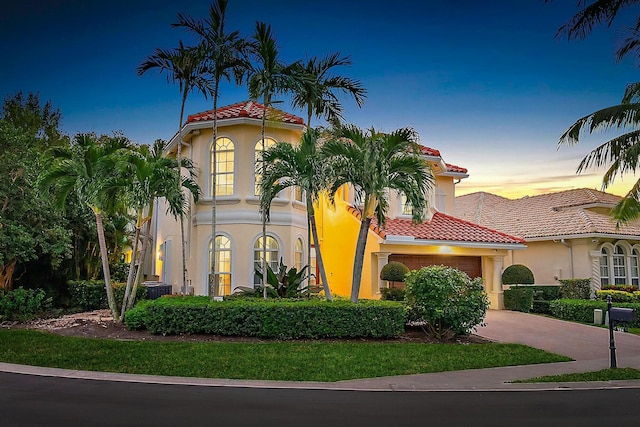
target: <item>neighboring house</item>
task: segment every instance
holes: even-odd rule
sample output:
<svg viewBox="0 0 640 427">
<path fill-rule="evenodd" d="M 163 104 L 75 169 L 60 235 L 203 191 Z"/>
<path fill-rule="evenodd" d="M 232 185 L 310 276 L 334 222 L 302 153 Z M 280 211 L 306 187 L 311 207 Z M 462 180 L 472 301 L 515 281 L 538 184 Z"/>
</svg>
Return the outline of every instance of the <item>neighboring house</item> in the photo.
<svg viewBox="0 0 640 427">
<path fill-rule="evenodd" d="M 402 261 L 412 269 L 434 264 L 456 266 L 473 277 L 482 277 L 494 308 L 502 308 L 501 273 L 503 269 L 503 258 L 513 250 L 525 248 L 524 240 L 453 217 L 456 181 L 468 177 L 466 169 L 445 163 L 437 150 L 422 146 L 422 156 L 434 172 L 436 185 L 430 197 L 430 210 L 423 224 L 413 224 L 400 194 L 390 193 L 390 213 L 385 229 L 381 230 L 373 223 L 369 234 L 363 272 L 360 298 L 379 298 L 379 288 L 387 285 L 379 280 L 379 271 L 390 260 Z M 261 257 L 262 240 L 255 169 L 255 160 L 261 148 L 261 115 L 264 107 L 259 103 L 247 101 L 218 109 L 217 173 L 216 270 L 222 284 L 220 295 L 227 295 L 239 286 L 252 286 L 259 283 L 254 274 L 254 265 Z M 198 170 L 198 180 L 203 192 L 200 202 L 191 207 L 191 214 L 185 221 L 188 281 L 195 294 L 208 294 L 207 276 L 210 270 L 211 230 L 212 110 L 189 116 L 181 131 L 183 148 L 182 155 L 193 160 Z M 325 263 L 329 284 L 334 293 L 346 296 L 350 294 L 354 252 L 360 223 L 358 210 L 353 204 L 353 193 L 346 185 L 336 197 L 336 205 L 331 207 L 322 198 L 316 212 L 320 245 Z M 307 260 L 307 231 L 306 208 L 299 190 L 289 188 L 273 201 L 270 221 L 267 226 L 267 259 L 275 269 L 281 257 L 286 265 L 300 268 Z M 159 215 L 155 242 L 157 255 L 153 269 L 163 282 L 174 285 L 174 292 L 179 292 L 181 257 L 179 223 L 168 215 Z M 266 133 L 268 146 L 280 140 L 296 145 L 305 128 L 302 118 L 270 108 Z M 166 154 L 176 155 L 177 135 L 171 141 Z M 164 213 L 166 207 L 158 206 L 159 212 Z M 315 266 L 315 250 L 311 262 Z"/>
<path fill-rule="evenodd" d="M 617 196 L 594 190 L 584 188 L 511 200 L 493 194 L 481 192 L 456 197 L 456 215 L 466 220 L 513 235 L 522 236 L 527 244 L 527 250 L 510 252 L 504 267 L 513 264 L 524 264 L 532 270 L 537 284 L 556 284 L 558 279 L 577 278 L 591 278 L 593 290 L 608 284 L 630 284 L 638 286 L 639 277 L 638 258 L 640 251 L 640 221 L 618 228 L 609 215 L 611 209 L 622 199 Z"/>
</svg>

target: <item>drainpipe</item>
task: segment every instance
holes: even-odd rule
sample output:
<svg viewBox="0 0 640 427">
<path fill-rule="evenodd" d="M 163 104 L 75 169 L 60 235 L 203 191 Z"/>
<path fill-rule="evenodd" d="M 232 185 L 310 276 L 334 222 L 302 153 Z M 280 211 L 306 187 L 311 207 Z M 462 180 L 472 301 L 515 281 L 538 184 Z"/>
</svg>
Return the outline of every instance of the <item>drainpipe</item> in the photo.
<svg viewBox="0 0 640 427">
<path fill-rule="evenodd" d="M 575 278 L 574 271 L 573 261 L 573 257 L 572 246 L 568 244 L 564 238 L 563 237 L 560 241 L 561 244 L 569 249 L 570 257 L 570 264 L 571 278 Z"/>
</svg>

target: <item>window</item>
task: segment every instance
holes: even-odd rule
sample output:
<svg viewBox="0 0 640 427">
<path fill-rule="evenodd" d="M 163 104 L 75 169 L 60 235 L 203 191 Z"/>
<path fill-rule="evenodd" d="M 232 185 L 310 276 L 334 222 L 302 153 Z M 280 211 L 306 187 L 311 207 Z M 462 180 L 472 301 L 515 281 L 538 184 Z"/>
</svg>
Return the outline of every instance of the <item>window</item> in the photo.
<svg viewBox="0 0 640 427">
<path fill-rule="evenodd" d="M 302 239 L 298 238 L 296 241 L 295 248 L 295 267 L 298 272 L 302 270 L 303 264 L 303 260 L 304 254 L 303 243 Z"/>
<path fill-rule="evenodd" d="M 222 235 L 217 235 L 215 241 L 216 248 L 215 257 L 216 255 L 214 274 L 217 280 L 219 286 L 218 291 L 218 295 L 229 295 L 231 292 L 231 265 L 232 255 L 231 242 L 229 238 Z M 212 247 L 210 242 L 209 249 L 209 271 L 211 271 Z"/>
<path fill-rule="evenodd" d="M 631 284 L 638 287 L 640 283 L 639 279 L 640 273 L 639 275 L 638 254 L 638 249 L 633 249 L 631 253 L 629 262 L 630 266 Z"/>
<path fill-rule="evenodd" d="M 228 138 L 222 137 L 217 139 L 216 146 L 216 157 L 215 161 L 216 179 L 216 196 L 228 196 L 233 195 L 234 189 L 234 143 Z M 210 189 L 213 188 L 213 160 L 213 148 L 211 151 L 211 162 Z"/>
<path fill-rule="evenodd" d="M 270 266 L 273 271 L 277 273 L 279 262 L 279 246 L 275 238 L 268 236 L 266 238 L 266 258 L 267 266 Z M 259 272 L 262 267 L 263 243 L 263 239 L 261 235 L 254 245 L 254 266 Z M 257 285 L 261 284 L 261 278 L 256 274 L 254 274 L 254 284 Z"/>
<path fill-rule="evenodd" d="M 608 261 L 609 257 L 608 250 L 604 246 L 601 250 L 600 264 L 600 268 L 601 286 L 609 285 L 610 281 L 609 274 L 609 263 Z"/>
<path fill-rule="evenodd" d="M 412 215 L 412 207 L 408 200 L 407 201 L 407 197 L 403 192 L 401 195 L 401 214 L 404 215 Z"/>
<path fill-rule="evenodd" d="M 259 196 L 261 192 L 260 189 L 260 184 L 262 176 L 262 166 L 261 162 L 263 143 L 262 145 L 262 139 L 257 142 L 255 146 L 254 165 L 254 182 L 255 184 L 254 195 Z M 265 150 L 272 146 L 276 144 L 275 140 L 271 138 L 264 138 L 264 144 Z"/>
<path fill-rule="evenodd" d="M 621 246 L 615 246 L 613 257 L 613 266 L 614 284 L 621 285 L 626 284 L 625 252 Z"/>
</svg>

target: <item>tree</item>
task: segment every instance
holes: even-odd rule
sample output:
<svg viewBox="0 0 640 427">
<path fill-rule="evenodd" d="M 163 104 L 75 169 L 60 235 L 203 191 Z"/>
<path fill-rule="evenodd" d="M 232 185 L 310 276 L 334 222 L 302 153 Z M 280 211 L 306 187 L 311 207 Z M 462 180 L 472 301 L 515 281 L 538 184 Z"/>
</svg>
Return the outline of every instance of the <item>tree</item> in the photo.
<svg viewBox="0 0 640 427">
<path fill-rule="evenodd" d="M 180 40 L 178 48 L 169 50 L 157 48 L 154 53 L 138 66 L 137 71 L 139 76 L 150 70 L 158 70 L 160 74 L 165 74 L 168 83 L 178 83 L 181 94 L 181 102 L 178 132 L 176 136 L 177 146 L 177 152 L 176 156 L 177 164 L 182 165 L 181 149 L 182 145 L 182 126 L 186 99 L 191 91 L 198 90 L 206 97 L 211 91 L 210 85 L 206 75 L 203 52 L 200 47 L 185 47 Z M 180 215 L 181 244 L 182 256 L 182 273 L 181 278 L 183 291 L 187 294 L 186 281 L 186 244 L 184 236 L 184 215 Z M 177 188 L 182 189 L 180 179 L 176 182 Z"/>
<path fill-rule="evenodd" d="M 256 99 L 262 98 L 263 107 L 261 131 L 262 150 L 260 164 L 262 177 L 264 174 L 265 163 L 263 159 L 265 150 L 265 138 L 266 118 L 271 109 L 274 95 L 290 91 L 296 86 L 300 84 L 300 76 L 295 73 L 299 67 L 298 62 L 287 66 L 279 57 L 279 51 L 269 25 L 261 22 L 256 22 L 256 28 L 253 38 L 253 42 L 250 47 L 255 60 L 249 71 L 249 93 L 251 98 Z M 261 271 L 266 271 L 266 221 L 263 215 L 262 224 L 262 262 Z M 265 278 L 263 274 L 262 284 L 263 288 L 263 298 L 267 298 Z"/>
<path fill-rule="evenodd" d="M 305 109 L 307 113 L 307 126 L 311 128 L 311 120 L 313 116 L 324 118 L 332 123 L 336 123 L 342 120 L 343 108 L 335 92 L 341 92 L 352 96 L 360 108 L 366 97 L 366 91 L 362 86 L 361 82 L 346 77 L 331 75 L 331 71 L 334 67 L 351 65 L 349 57 L 341 57 L 337 52 L 320 59 L 313 57 L 304 64 L 299 64 L 298 73 L 306 78 L 296 87 L 292 100 L 294 107 Z"/>
<path fill-rule="evenodd" d="M 608 107 L 587 115 L 579 119 L 562 134 L 558 144 L 576 145 L 584 134 L 590 134 L 615 128 L 626 132 L 606 142 L 597 147 L 584 157 L 577 169 L 578 174 L 590 168 L 606 166 L 607 170 L 603 177 L 602 187 L 604 191 L 614 180 L 617 175 L 636 171 L 640 152 L 640 82 L 628 84 L 620 104 Z M 558 30 L 558 35 L 565 35 L 570 39 L 583 39 L 590 34 L 594 26 L 603 23 L 610 27 L 621 9 L 640 3 L 640 0 L 597 0 L 590 4 L 580 3 L 584 7 Z M 639 179 L 612 211 L 612 215 L 617 221 L 617 225 L 622 225 L 640 217 L 640 181 Z M 640 58 L 640 17 L 638 17 L 635 28 L 626 28 L 628 35 L 614 56 L 618 62 L 629 54 Z"/>
<path fill-rule="evenodd" d="M 331 201 L 339 188 L 350 183 L 354 188 L 357 206 L 361 206 L 361 223 L 354 258 L 351 301 L 357 302 L 358 298 L 368 231 L 374 215 L 380 227 L 384 227 L 388 208 L 388 191 L 394 190 L 405 194 L 412 207 L 412 216 L 415 221 L 422 221 L 427 205 L 427 194 L 433 186 L 433 176 L 428 166 L 420 157 L 417 142 L 417 134 L 410 128 L 399 129 L 389 134 L 378 132 L 373 128 L 365 132 L 353 125 L 338 128 L 334 138 L 323 145 L 322 150 L 330 163 L 334 174 L 329 192 Z"/>
<path fill-rule="evenodd" d="M 566 35 L 569 40 L 578 40 L 586 38 L 592 31 L 594 26 L 605 23 L 608 28 L 612 25 L 620 10 L 640 3 L 640 0 L 596 0 L 587 5 L 586 0 L 582 0 L 578 2 L 581 9 L 566 23 L 557 31 L 557 36 Z M 635 27 L 624 29 L 628 36 L 616 52 L 616 59 L 620 60 L 626 55 L 630 53 L 640 54 L 640 16 L 636 21 Z M 553 0 L 545 0 L 550 3 Z"/>
<path fill-rule="evenodd" d="M 178 21 L 174 26 L 187 28 L 198 36 L 200 43 L 200 48 L 204 54 L 205 66 L 212 79 L 213 117 L 212 169 L 211 173 L 212 179 L 211 186 L 212 208 L 212 238 L 215 243 L 216 231 L 216 184 L 217 136 L 218 132 L 217 119 L 217 105 L 219 97 L 219 89 L 222 81 L 230 81 L 232 76 L 237 84 L 241 83 L 248 67 L 246 56 L 247 42 L 240 35 L 239 31 L 225 32 L 227 0 L 216 0 L 210 5 L 208 18 L 204 20 L 197 20 L 182 14 L 178 14 Z M 209 296 L 214 297 L 214 288 L 217 289 L 217 278 L 215 274 L 215 245 L 213 243 L 211 253 L 211 271 L 209 283 Z"/>
<path fill-rule="evenodd" d="M 121 310 L 122 320 L 126 311 L 133 307 L 137 288 L 139 286 L 148 246 L 151 240 L 150 229 L 153 217 L 154 206 L 157 199 L 163 197 L 168 203 L 168 210 L 176 218 L 184 213 L 187 203 L 187 199 L 182 188 L 186 189 L 196 202 L 199 200 L 200 189 L 195 180 L 195 169 L 190 159 L 182 158 L 182 168 L 188 171 L 188 176 L 180 176 L 177 160 L 163 156 L 167 143 L 159 138 L 150 149 L 147 145 L 143 145 L 128 153 L 127 161 L 122 164 L 123 168 L 122 174 L 131 178 L 127 183 L 128 189 L 126 197 L 128 208 L 136 210 L 135 235 L 132 244 L 132 254 L 123 303 Z M 143 234 L 142 249 L 138 252 L 138 246 L 141 234 Z M 182 180 L 180 187 L 175 182 Z M 144 225 L 145 231 L 141 233 Z"/>
<path fill-rule="evenodd" d="M 306 199 L 307 218 L 313 234 L 314 241 L 319 242 L 318 237 L 315 218 L 314 204 L 317 203 L 320 193 L 328 187 L 326 164 L 321 161 L 318 145 L 319 131 L 309 128 L 302 136 L 300 145 L 295 147 L 288 143 L 280 142 L 266 150 L 262 159 L 265 165 L 261 183 L 261 213 L 265 221 L 269 220 L 271 202 L 281 190 L 291 187 L 299 187 L 305 195 Z M 323 287 L 327 300 L 331 301 L 332 297 L 325 271 L 319 245 L 315 245 L 315 250 Z"/>
<path fill-rule="evenodd" d="M 103 216 L 119 209 L 123 199 L 125 185 L 119 174 L 113 174 L 118 170 L 125 151 L 130 149 L 130 142 L 122 136 L 102 137 L 98 138 L 95 134 L 76 134 L 70 147 L 54 148 L 50 150 L 51 162 L 40 177 L 39 184 L 40 190 L 45 194 L 51 194 L 54 205 L 60 209 L 64 209 L 67 198 L 72 191 L 81 203 L 87 205 L 94 213 L 99 244 L 106 292 L 109 307 L 115 320 L 119 321 L 119 314 L 117 310 L 110 279 L 108 252 L 104 235 Z"/>
<path fill-rule="evenodd" d="M 49 276 L 59 269 L 63 260 L 71 256 L 71 235 L 66 226 L 67 222 L 63 216 L 53 210 L 49 199 L 39 196 L 36 185 L 39 172 L 44 166 L 42 154 L 46 149 L 67 144 L 67 139 L 59 130 L 60 113 L 49 101 L 43 105 L 37 95 L 30 94 L 26 96 L 19 92 L 14 95 L 6 97 L 0 111 L 0 289 L 12 289 L 15 278 L 23 276 L 33 278 L 32 269 L 45 277 Z M 27 262 L 34 268 L 27 269 Z"/>
<path fill-rule="evenodd" d="M 598 146 L 583 158 L 577 169 L 578 174 L 592 167 L 607 167 L 603 180 L 602 186 L 605 190 L 614 180 L 616 176 L 636 171 L 640 154 L 640 82 L 628 85 L 622 100 L 621 104 L 600 110 L 581 118 L 562 134 L 559 140 L 559 144 L 576 145 L 585 133 L 593 133 L 614 128 L 629 131 Z M 618 226 L 640 217 L 640 180 L 638 180 L 612 211 L 613 216 L 618 222 Z"/>
</svg>

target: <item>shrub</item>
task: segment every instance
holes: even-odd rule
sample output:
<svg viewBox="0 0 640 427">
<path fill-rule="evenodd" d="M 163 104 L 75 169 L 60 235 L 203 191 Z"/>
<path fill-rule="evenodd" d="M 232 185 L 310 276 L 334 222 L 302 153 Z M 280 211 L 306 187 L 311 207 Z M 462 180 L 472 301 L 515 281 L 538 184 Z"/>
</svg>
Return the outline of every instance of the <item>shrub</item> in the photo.
<svg viewBox="0 0 640 427">
<path fill-rule="evenodd" d="M 489 305 L 489 300 L 483 288 L 481 278 L 471 280 L 464 272 L 447 266 L 430 266 L 409 272 L 405 279 L 407 305 L 412 317 L 417 320 L 426 322 L 428 330 L 435 336 L 440 338 L 449 333 L 461 334 L 467 334 L 477 325 L 482 323 Z"/>
<path fill-rule="evenodd" d="M 148 321 L 148 313 L 147 306 L 151 304 L 152 300 L 146 300 L 140 302 L 133 308 L 125 313 L 124 323 L 128 329 L 135 330 L 145 329 Z"/>
<path fill-rule="evenodd" d="M 533 289 L 526 287 L 515 286 L 504 291 L 504 304 L 506 309 L 514 311 L 518 311 L 528 313 L 531 311 L 533 304 L 533 296 L 534 292 Z"/>
<path fill-rule="evenodd" d="M 395 288 L 380 288 L 381 296 L 381 300 L 396 301 L 405 301 L 405 293 L 406 295 L 405 289 Z"/>
<path fill-rule="evenodd" d="M 52 298 L 46 296 L 45 290 L 37 289 L 25 289 L 21 287 L 10 291 L 0 291 L 0 320 L 16 320 L 22 322 L 33 319 L 44 312 L 52 309 Z"/>
<path fill-rule="evenodd" d="M 633 285 L 603 285 L 601 289 L 602 290 L 614 290 L 627 292 L 632 293 L 636 291 L 638 291 L 638 287 Z"/>
<path fill-rule="evenodd" d="M 145 323 L 147 329 L 154 334 L 182 334 L 203 333 L 232 336 L 251 336 L 265 338 L 289 339 L 312 338 L 357 338 L 361 337 L 384 338 L 397 336 L 404 331 L 404 308 L 401 303 L 386 301 L 362 301 L 356 304 L 347 301 L 301 300 L 297 301 L 285 300 L 265 300 L 237 299 L 218 302 L 212 301 L 207 297 L 182 297 L 178 298 L 161 298 L 141 305 L 139 310 L 145 310 L 147 315 L 135 312 L 129 322 L 135 325 Z"/>
<path fill-rule="evenodd" d="M 396 261 L 391 261 L 384 266 L 381 270 L 380 275 L 380 279 L 393 282 L 404 282 L 405 277 L 410 271 L 408 267 L 404 264 L 400 262 Z"/>
<path fill-rule="evenodd" d="M 81 311 L 88 311 L 107 308 L 108 306 L 105 288 L 103 280 L 83 280 L 81 281 L 69 281 L 68 283 L 71 300 L 71 307 Z M 112 282 L 112 286 L 116 303 L 119 310 L 124 297 L 126 287 L 125 283 Z M 137 287 L 136 297 L 136 301 L 144 300 L 147 296 L 147 288 L 141 285 Z"/>
<path fill-rule="evenodd" d="M 126 282 L 128 278 L 129 270 L 131 264 L 123 262 L 119 262 L 110 266 L 110 277 L 113 282 Z"/>
<path fill-rule="evenodd" d="M 611 295 L 612 302 L 636 302 L 635 294 L 624 291 L 614 290 L 598 290 L 596 293 L 597 299 L 604 301 L 607 301 L 607 296 Z"/>
<path fill-rule="evenodd" d="M 594 317 L 594 309 L 600 309 L 606 312 L 607 308 L 607 302 L 598 300 L 587 300 L 565 299 L 550 302 L 551 314 L 555 317 L 566 320 L 587 323 L 593 323 Z M 640 313 L 640 303 L 618 303 L 615 307 L 623 307 L 635 309 L 637 313 Z M 627 326 L 636 327 L 640 327 L 640 319 Z"/>
<path fill-rule="evenodd" d="M 560 290 L 560 297 L 564 299 L 590 299 L 591 291 L 591 279 L 587 278 L 588 279 L 560 279 L 559 282 L 561 283 Z"/>
<path fill-rule="evenodd" d="M 288 268 L 283 262 L 282 258 L 280 258 L 280 263 L 276 272 L 267 264 L 267 286 L 272 289 L 268 289 L 268 295 L 278 298 L 296 298 L 308 293 L 310 289 L 302 284 L 308 277 L 309 265 L 303 266 L 299 272 L 295 267 Z M 262 275 L 261 268 L 255 267 L 255 273 L 262 281 Z"/>
<path fill-rule="evenodd" d="M 521 264 L 515 264 L 506 268 L 502 274 L 502 283 L 507 285 L 526 284 L 534 284 L 534 276 L 531 270 L 527 267 Z"/>
<path fill-rule="evenodd" d="M 545 314 L 550 314 L 549 302 L 560 298 L 559 289 L 559 285 L 546 286 L 538 285 L 539 286 L 534 285 L 530 286 L 526 286 L 527 289 L 531 289 L 533 294 L 533 300 L 530 312 Z M 507 307 L 507 300 L 506 302 L 507 294 L 505 290 L 505 307 Z"/>
</svg>

